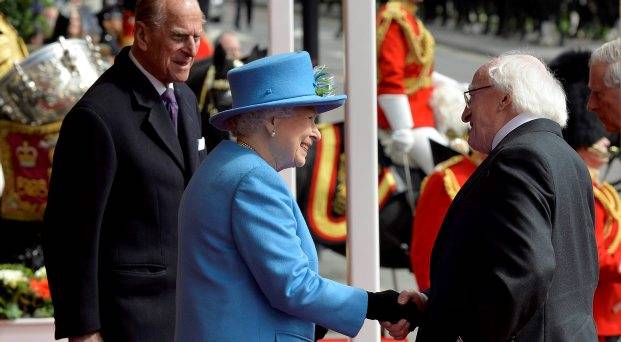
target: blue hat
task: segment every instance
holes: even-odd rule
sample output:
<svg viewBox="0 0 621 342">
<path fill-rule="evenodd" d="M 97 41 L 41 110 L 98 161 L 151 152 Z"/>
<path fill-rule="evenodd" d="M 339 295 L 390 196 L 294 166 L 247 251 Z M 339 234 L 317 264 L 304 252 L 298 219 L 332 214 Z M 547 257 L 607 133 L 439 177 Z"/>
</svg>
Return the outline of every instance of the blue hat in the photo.
<svg viewBox="0 0 621 342">
<path fill-rule="evenodd" d="M 225 122 L 229 119 L 240 114 L 256 110 L 276 108 L 309 106 L 314 107 L 318 114 L 340 107 L 345 101 L 347 95 L 319 96 L 316 92 L 316 83 L 314 73 L 309 54 L 305 51 L 287 53 L 270 56 L 256 60 L 237 68 L 230 70 L 227 75 L 233 98 L 233 105 L 232 109 L 220 112 L 210 118 L 210 123 L 220 130 L 229 130 Z"/>
</svg>

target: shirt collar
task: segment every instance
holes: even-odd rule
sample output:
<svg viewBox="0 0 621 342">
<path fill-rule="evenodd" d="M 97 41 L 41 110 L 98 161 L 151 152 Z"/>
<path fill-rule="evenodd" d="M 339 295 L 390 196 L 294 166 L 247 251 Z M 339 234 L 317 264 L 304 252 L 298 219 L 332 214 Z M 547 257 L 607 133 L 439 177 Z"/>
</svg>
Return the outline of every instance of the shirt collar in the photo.
<svg viewBox="0 0 621 342">
<path fill-rule="evenodd" d="M 496 134 L 492 142 L 491 151 L 511 132 L 520 126 L 530 121 L 537 119 L 538 117 L 528 113 L 521 113 L 506 123 Z"/>
<path fill-rule="evenodd" d="M 130 58 L 136 66 L 148 79 L 152 85 L 153 85 L 157 92 L 160 96 L 165 92 L 167 87 L 172 89 L 174 90 L 173 83 L 169 83 L 168 86 L 166 86 L 160 81 L 147 71 L 137 60 L 133 54 L 131 50 L 130 49 L 129 56 Z"/>
</svg>

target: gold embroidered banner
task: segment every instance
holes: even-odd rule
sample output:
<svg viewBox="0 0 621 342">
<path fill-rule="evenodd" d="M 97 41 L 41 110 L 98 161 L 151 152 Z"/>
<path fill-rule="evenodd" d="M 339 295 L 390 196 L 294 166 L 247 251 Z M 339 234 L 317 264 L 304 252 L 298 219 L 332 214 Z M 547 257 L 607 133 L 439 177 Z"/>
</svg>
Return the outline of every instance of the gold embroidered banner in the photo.
<svg viewBox="0 0 621 342">
<path fill-rule="evenodd" d="M 347 232 L 346 221 L 346 174 L 344 146 L 342 142 L 343 130 L 343 123 L 338 124 L 319 126 L 322 138 L 317 144 L 307 201 L 302 209 L 306 217 L 311 232 L 315 238 L 325 243 L 341 243 L 345 241 Z M 389 168 L 380 168 L 379 173 L 378 185 L 379 211 L 396 189 L 396 181 Z"/>
<path fill-rule="evenodd" d="M 0 217 L 7 219 L 25 221 L 42 221 L 47 199 L 49 179 L 51 171 L 53 153 L 60 129 L 61 121 L 39 126 L 33 126 L 0 120 L 0 162 L 4 171 L 5 187 L 0 203 Z"/>
</svg>

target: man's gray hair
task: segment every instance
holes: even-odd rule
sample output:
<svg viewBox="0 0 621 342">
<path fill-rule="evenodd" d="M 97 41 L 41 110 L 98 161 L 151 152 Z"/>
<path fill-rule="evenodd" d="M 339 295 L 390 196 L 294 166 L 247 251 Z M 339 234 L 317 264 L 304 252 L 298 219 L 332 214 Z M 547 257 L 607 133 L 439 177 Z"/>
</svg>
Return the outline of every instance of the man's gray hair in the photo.
<svg viewBox="0 0 621 342">
<path fill-rule="evenodd" d="M 151 27 L 155 27 L 159 28 L 165 22 L 166 18 L 165 4 L 165 0 L 139 0 L 136 2 L 135 11 L 136 14 L 135 19 L 136 22 L 142 22 Z"/>
<path fill-rule="evenodd" d="M 513 107 L 518 113 L 528 113 L 538 117 L 549 119 L 558 123 L 561 127 L 565 127 L 568 118 L 565 94 L 561 84 L 552 74 L 545 64 L 535 57 L 529 55 L 510 52 L 490 61 L 488 71 L 494 87 L 511 94 Z"/>
<path fill-rule="evenodd" d="M 591 66 L 596 63 L 602 63 L 608 66 L 603 80 L 605 85 L 609 87 L 616 87 L 621 88 L 621 37 L 603 44 L 592 53 L 589 65 Z"/>
<path fill-rule="evenodd" d="M 260 129 L 264 122 L 264 121 L 273 116 L 281 116 L 288 117 L 293 115 L 293 108 L 287 107 L 282 108 L 276 108 L 252 111 L 250 112 L 241 114 L 229 119 L 231 123 L 231 133 L 236 136 L 245 136 L 253 134 Z"/>
</svg>

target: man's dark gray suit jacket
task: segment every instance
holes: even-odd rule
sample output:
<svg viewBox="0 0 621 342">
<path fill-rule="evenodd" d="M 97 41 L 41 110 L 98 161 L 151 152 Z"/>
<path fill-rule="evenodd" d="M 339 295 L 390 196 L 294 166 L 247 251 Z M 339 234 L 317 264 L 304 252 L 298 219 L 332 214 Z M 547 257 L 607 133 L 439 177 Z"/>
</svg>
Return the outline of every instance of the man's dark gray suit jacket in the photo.
<svg viewBox="0 0 621 342">
<path fill-rule="evenodd" d="M 594 207 L 591 179 L 583 161 L 563 139 L 559 125 L 547 119 L 536 119 L 520 126 L 506 136 L 479 167 L 459 192 L 448 211 L 433 249 L 431 263 L 431 283 L 428 306 L 417 337 L 418 342 L 455 342 L 459 335 L 465 342 L 498 341 L 559 341 L 597 341 L 592 314 L 592 301 L 598 278 L 598 266 L 594 227 Z"/>
<path fill-rule="evenodd" d="M 153 86 L 130 59 L 127 47 L 117 57 L 113 66 L 102 75 L 64 119 L 54 157 L 47 210 L 45 215 L 44 252 L 55 311 L 56 337 L 75 336 L 101 329 L 105 341 L 172 341 L 174 336 L 175 310 L 175 287 L 177 263 L 177 220 L 178 206 L 185 187 L 199 163 L 197 142 L 200 137 L 200 123 L 195 96 L 184 83 L 174 83 L 179 110 L 177 135 L 163 102 Z"/>
</svg>

